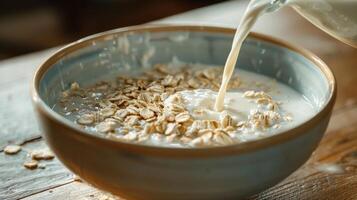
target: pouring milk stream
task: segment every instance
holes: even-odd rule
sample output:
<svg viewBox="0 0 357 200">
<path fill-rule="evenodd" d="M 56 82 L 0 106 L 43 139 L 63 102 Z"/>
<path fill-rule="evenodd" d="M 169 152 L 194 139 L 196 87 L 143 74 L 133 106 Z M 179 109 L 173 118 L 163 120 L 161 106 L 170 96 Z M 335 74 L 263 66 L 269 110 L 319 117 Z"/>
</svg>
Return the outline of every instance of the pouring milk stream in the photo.
<svg viewBox="0 0 357 200">
<path fill-rule="evenodd" d="M 284 6 L 290 5 L 313 24 L 329 34 L 343 42 L 357 48 L 357 0 L 251 0 L 239 25 L 234 37 L 231 50 L 226 61 L 222 80 L 215 104 L 215 111 L 222 111 L 224 108 L 224 99 L 226 92 L 228 83 L 233 73 L 239 53 L 241 47 L 245 39 L 258 18 L 262 15 L 266 13 L 275 11 Z"/>
</svg>

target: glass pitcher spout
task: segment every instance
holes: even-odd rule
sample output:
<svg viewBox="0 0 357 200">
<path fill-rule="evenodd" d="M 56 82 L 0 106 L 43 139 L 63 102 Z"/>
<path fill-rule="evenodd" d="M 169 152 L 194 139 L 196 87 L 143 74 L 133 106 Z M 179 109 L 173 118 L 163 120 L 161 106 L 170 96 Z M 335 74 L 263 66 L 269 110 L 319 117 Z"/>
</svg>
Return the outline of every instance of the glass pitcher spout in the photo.
<svg viewBox="0 0 357 200">
<path fill-rule="evenodd" d="M 301 15 L 313 24 L 322 30 L 339 40 L 353 47 L 357 48 L 357 0 L 288 0 L 285 4 L 291 6 Z"/>
</svg>

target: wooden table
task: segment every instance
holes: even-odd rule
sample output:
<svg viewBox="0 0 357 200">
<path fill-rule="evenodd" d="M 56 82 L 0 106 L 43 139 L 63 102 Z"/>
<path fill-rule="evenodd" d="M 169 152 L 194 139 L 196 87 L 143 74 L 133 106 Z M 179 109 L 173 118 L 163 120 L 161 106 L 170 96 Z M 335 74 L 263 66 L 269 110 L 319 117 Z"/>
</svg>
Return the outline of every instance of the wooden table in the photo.
<svg viewBox="0 0 357 200">
<path fill-rule="evenodd" d="M 328 130 L 318 148 L 308 162 L 293 174 L 278 185 L 248 199 L 357 199 L 357 88 L 357 68 L 357 50 L 338 42 L 317 29 L 290 9 L 284 9 L 278 12 L 262 18 L 255 27 L 255 31 L 261 32 L 278 37 L 307 48 L 319 55 L 332 69 L 337 77 L 338 85 L 338 98 Z M 30 99 L 29 91 L 31 78 L 36 67 L 47 58 L 55 50 L 44 51 L 0 62 L 0 124 L 1 128 L 0 135 L 0 199 L 106 199 L 106 195 L 86 184 L 75 180 L 72 174 L 56 159 L 46 162 L 46 169 L 27 170 L 23 167 L 23 163 L 28 157 L 28 152 L 38 149 L 47 148 L 38 129 Z M 159 21 L 161 23 L 193 23 L 210 24 L 235 27 L 247 2 L 234 1 L 220 4 L 175 16 Z M 4 155 L 3 148 L 8 144 L 20 144 L 24 150 L 15 156 Z"/>
</svg>

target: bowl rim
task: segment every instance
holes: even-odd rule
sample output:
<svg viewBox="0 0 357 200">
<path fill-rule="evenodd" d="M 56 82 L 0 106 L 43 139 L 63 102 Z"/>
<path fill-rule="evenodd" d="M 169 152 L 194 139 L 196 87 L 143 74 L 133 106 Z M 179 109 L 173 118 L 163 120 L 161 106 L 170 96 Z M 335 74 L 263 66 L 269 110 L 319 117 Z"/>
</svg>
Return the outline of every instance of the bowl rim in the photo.
<svg viewBox="0 0 357 200">
<path fill-rule="evenodd" d="M 159 24 L 146 24 L 121 28 L 108 31 L 89 36 L 64 46 L 54 53 L 38 67 L 32 80 L 31 93 L 33 103 L 36 109 L 39 113 L 38 117 L 45 117 L 62 126 L 72 129 L 77 133 L 70 136 L 73 138 L 92 143 L 96 145 L 102 145 L 129 152 L 138 153 L 156 156 L 185 157 L 207 157 L 223 155 L 236 155 L 249 152 L 256 151 L 269 147 L 273 145 L 283 143 L 298 137 L 307 133 L 310 128 L 314 126 L 325 117 L 329 116 L 332 110 L 336 97 L 336 81 L 332 72 L 323 61 L 310 51 L 273 37 L 253 32 L 249 34 L 249 37 L 271 43 L 278 46 L 286 48 L 304 57 L 309 60 L 320 70 L 322 75 L 328 80 L 329 96 L 323 107 L 309 120 L 293 128 L 271 136 L 256 140 L 249 141 L 232 145 L 200 148 L 181 148 L 154 146 L 118 141 L 106 138 L 105 137 L 89 133 L 72 122 L 65 119 L 59 114 L 52 110 L 41 98 L 38 91 L 40 82 L 46 71 L 61 58 L 81 48 L 92 44 L 92 42 L 105 40 L 113 36 L 133 32 L 141 32 L 184 31 L 209 32 L 216 33 L 234 34 L 236 30 L 232 28 L 219 27 L 215 26 L 187 25 Z M 70 131 L 64 131 L 60 134 L 70 134 Z"/>
</svg>

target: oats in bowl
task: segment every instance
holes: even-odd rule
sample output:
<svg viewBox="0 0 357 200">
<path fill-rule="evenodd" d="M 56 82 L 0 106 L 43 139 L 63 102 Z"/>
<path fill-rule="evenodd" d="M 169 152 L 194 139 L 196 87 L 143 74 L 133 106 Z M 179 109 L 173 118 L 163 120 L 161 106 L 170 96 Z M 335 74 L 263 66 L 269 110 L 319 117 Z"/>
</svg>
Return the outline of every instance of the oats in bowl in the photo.
<svg viewBox="0 0 357 200">
<path fill-rule="evenodd" d="M 284 129 L 292 127 L 315 112 L 313 108 L 308 101 L 304 100 L 302 96 L 288 87 L 264 76 L 245 71 L 239 71 L 240 76 L 235 75 L 229 84 L 229 91 L 226 98 L 223 111 L 214 111 L 214 104 L 222 77 L 222 68 L 202 65 L 183 65 L 174 67 L 170 65 L 158 64 L 149 70 L 144 70 L 138 75 L 122 75 L 111 81 L 102 81 L 88 87 L 82 87 L 76 82 L 72 83 L 69 90 L 64 91 L 60 103 L 61 113 L 69 116 L 85 129 L 112 139 L 143 144 L 176 147 L 203 147 L 228 145 L 261 138 L 274 134 Z M 297 106 L 301 107 L 299 111 L 293 108 Z"/>
</svg>

